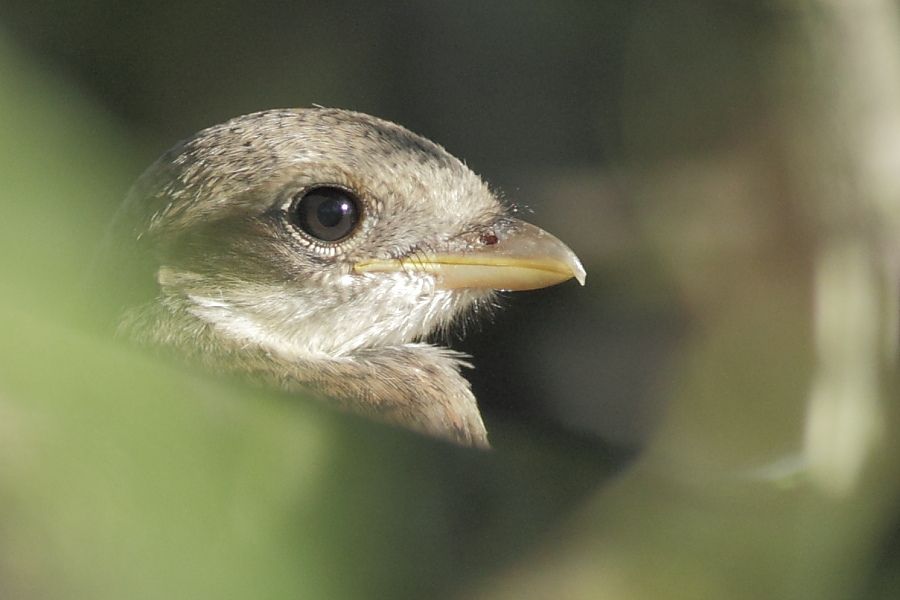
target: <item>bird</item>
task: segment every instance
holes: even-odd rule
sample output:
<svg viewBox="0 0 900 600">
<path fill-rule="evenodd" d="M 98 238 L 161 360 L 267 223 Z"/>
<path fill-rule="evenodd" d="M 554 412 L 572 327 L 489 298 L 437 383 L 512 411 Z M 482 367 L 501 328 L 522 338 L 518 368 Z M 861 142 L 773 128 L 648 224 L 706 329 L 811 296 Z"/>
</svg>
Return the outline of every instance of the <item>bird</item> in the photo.
<svg viewBox="0 0 900 600">
<path fill-rule="evenodd" d="M 175 145 L 151 165 L 132 186 L 114 220 L 116 259 L 131 261 L 121 268 L 140 274 L 140 293 L 126 302 L 116 317 L 117 334 L 140 345 L 169 350 L 190 363 L 217 374 L 237 374 L 263 386 L 319 398 L 340 409 L 465 446 L 489 448 L 488 436 L 476 399 L 461 369 L 471 367 L 470 357 L 434 342 L 434 336 L 493 309 L 497 292 L 543 288 L 575 278 L 584 286 L 585 270 L 574 252 L 556 237 L 516 216 L 517 209 L 441 146 L 392 122 L 350 110 L 313 107 L 267 110 L 241 116 L 207 128 Z"/>
</svg>

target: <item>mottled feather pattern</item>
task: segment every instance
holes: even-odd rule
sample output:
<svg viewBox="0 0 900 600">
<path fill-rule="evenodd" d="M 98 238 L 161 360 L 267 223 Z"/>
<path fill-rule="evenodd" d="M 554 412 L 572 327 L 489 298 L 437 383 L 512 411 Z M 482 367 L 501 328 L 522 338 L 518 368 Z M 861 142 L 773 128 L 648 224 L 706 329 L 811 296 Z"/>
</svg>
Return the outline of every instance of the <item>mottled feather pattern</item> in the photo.
<svg viewBox="0 0 900 600">
<path fill-rule="evenodd" d="M 474 307 L 485 313 L 494 294 L 487 290 L 436 290 L 433 277 L 413 269 L 388 275 L 351 275 L 351 264 L 362 257 L 401 258 L 413 264 L 426 252 L 463 249 L 507 211 L 482 180 L 443 148 L 394 124 L 354 112 L 318 108 L 267 111 L 244 116 L 204 130 L 165 153 L 136 183 L 122 210 L 133 243 L 140 244 L 156 265 L 157 296 L 125 311 L 118 328 L 121 334 L 148 345 L 174 349 L 194 362 L 216 372 L 241 373 L 263 384 L 320 396 L 343 408 L 468 445 L 487 446 L 487 435 L 473 395 L 459 368 L 469 366 L 465 356 L 421 341 L 449 329 Z M 284 209 L 298 190 L 321 184 L 345 186 L 358 192 L 368 210 L 354 239 L 343 245 L 318 247 L 285 224 Z"/>
</svg>

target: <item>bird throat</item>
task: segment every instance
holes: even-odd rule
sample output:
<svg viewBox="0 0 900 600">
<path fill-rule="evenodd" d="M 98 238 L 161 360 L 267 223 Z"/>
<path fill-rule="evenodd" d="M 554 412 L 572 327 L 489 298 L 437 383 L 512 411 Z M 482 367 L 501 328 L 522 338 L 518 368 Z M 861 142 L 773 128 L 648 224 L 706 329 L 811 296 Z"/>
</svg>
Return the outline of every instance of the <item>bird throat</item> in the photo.
<svg viewBox="0 0 900 600">
<path fill-rule="evenodd" d="M 356 326 L 354 335 L 324 324 L 332 315 L 329 309 L 314 314 L 292 313 L 292 302 L 278 301 L 260 302 L 259 289 L 253 300 L 202 294 L 199 275 L 162 268 L 159 278 L 164 295 L 153 302 L 129 309 L 120 323 L 119 333 L 145 345 L 176 350 L 178 355 L 211 372 L 240 375 L 262 386 L 311 396 L 345 410 L 467 446 L 488 447 L 487 434 L 469 383 L 461 374 L 462 367 L 471 367 L 465 355 L 452 350 L 418 341 L 438 328 L 451 327 L 446 318 L 429 321 L 431 315 L 445 315 L 485 303 L 485 294 L 468 294 L 464 297 L 431 299 L 437 304 L 425 306 L 418 312 L 423 322 L 412 328 L 408 311 L 398 331 L 388 331 L 393 321 L 390 314 L 377 320 L 378 328 Z M 279 311 L 254 312 L 245 309 L 267 305 L 280 306 Z M 343 343 L 319 343 L 335 336 Z M 354 323 L 354 314 L 336 322 Z M 194 283 L 190 292 L 185 289 L 186 282 Z M 447 303 L 459 303 L 455 311 Z M 321 327 L 309 326 L 319 321 Z"/>
</svg>

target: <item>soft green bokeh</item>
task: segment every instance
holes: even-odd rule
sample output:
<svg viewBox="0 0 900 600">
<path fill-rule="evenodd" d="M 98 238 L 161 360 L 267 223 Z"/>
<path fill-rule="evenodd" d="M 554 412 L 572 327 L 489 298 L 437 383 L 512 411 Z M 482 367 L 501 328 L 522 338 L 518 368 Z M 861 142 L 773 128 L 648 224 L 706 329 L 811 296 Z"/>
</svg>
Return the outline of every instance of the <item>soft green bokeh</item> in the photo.
<svg viewBox="0 0 900 600">
<path fill-rule="evenodd" d="M 389 9 L 370 4 L 301 2 L 290 16 L 271 5 L 210 11 L 206 2 L 175 10 L 176 3 L 47 5 L 11 1 L 11 20 L 44 56 L 0 41 L 0 517 L 0 597 L 5 598 L 685 598 L 895 598 L 897 594 L 897 267 L 896 108 L 897 76 L 890 42 L 897 12 L 875 0 L 854 14 L 855 4 L 816 2 L 554 3 L 535 1 L 509 7 L 413 2 Z M 491 427 L 495 452 L 472 452 L 337 414 L 315 404 L 204 376 L 111 340 L 91 328 L 107 294 L 84 278 L 112 211 L 143 165 L 179 136 L 243 111 L 314 102 L 344 105 L 399 119 L 465 157 L 516 201 L 535 205 L 534 218 L 576 248 L 589 270 L 588 284 L 508 301 L 521 320 L 488 324 L 473 379 L 496 380 L 494 404 L 507 410 Z M 543 404 L 529 418 L 557 420 L 557 429 L 529 425 L 513 391 L 526 389 Z M 636 459 L 606 451 L 597 437 L 639 446 Z M 517 362 L 519 371 L 485 367 Z M 85 80 L 102 98 L 87 97 Z"/>
<path fill-rule="evenodd" d="M 0 95 L 0 173 L 4 217 L 0 223 L 4 285 L 0 306 L 0 446 L 0 528 L 0 585 L 4 597 L 129 598 L 258 596 L 262 580 L 270 597 L 303 586 L 314 598 L 319 588 L 314 551 L 303 536 L 292 535 L 306 518 L 301 510 L 322 477 L 330 441 L 321 418 L 299 406 L 195 377 L 146 360 L 90 331 L 78 318 L 85 275 L 108 216 L 97 198 L 121 195 L 127 184 L 130 150 L 119 132 L 68 83 L 46 76 L 6 45 L 0 46 L 0 69 L 5 75 Z"/>
</svg>

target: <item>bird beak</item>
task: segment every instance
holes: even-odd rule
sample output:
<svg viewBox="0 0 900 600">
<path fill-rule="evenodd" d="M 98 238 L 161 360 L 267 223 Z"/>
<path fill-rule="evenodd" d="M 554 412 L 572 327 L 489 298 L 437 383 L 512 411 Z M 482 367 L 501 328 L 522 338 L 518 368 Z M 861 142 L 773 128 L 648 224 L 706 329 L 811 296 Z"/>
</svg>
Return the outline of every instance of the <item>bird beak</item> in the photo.
<svg viewBox="0 0 900 600">
<path fill-rule="evenodd" d="M 365 260 L 355 263 L 353 269 L 356 274 L 394 272 L 424 272 L 435 275 L 437 286 L 442 289 L 490 289 L 508 291 L 522 291 L 542 288 L 558 284 L 573 278 L 584 286 L 586 273 L 577 256 L 559 239 L 540 228 L 515 218 L 508 217 L 503 219 L 491 233 L 481 235 L 479 239 L 461 251 L 444 253 L 418 253 L 407 258 Z"/>
</svg>

